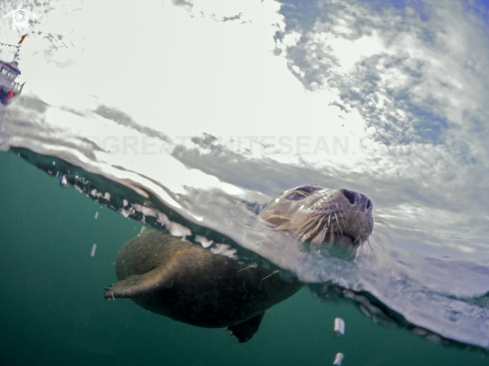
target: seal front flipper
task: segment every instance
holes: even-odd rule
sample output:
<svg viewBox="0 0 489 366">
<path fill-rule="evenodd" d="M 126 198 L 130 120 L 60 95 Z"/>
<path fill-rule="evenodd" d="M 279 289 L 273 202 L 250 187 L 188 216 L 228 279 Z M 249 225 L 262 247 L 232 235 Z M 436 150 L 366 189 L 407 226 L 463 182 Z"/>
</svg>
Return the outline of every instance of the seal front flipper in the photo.
<svg viewBox="0 0 489 366">
<path fill-rule="evenodd" d="M 252 337 L 258 330 L 264 315 L 265 315 L 265 310 L 263 312 L 256 316 L 244 322 L 234 325 L 227 327 L 226 330 L 229 330 L 233 333 L 229 334 L 238 337 L 238 343 L 244 343 L 251 339 Z"/>
<path fill-rule="evenodd" d="M 106 288 L 107 291 L 104 296 L 105 299 L 118 298 L 129 298 L 156 291 L 165 285 L 168 272 L 164 271 L 160 268 L 156 268 L 142 275 L 132 275 Z"/>
</svg>

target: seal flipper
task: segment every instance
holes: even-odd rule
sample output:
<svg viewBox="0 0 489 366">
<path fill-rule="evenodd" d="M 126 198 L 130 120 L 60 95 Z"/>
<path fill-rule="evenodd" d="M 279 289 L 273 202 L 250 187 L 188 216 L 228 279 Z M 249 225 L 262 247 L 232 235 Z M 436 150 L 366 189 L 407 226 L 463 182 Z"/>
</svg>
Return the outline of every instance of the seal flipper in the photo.
<svg viewBox="0 0 489 366">
<path fill-rule="evenodd" d="M 251 339 L 252 337 L 258 330 L 264 315 L 266 314 L 264 310 L 263 312 L 256 316 L 241 323 L 227 327 L 226 330 L 229 330 L 233 333 L 229 334 L 238 337 L 238 343 L 244 343 Z"/>
<path fill-rule="evenodd" d="M 135 275 L 129 276 L 123 280 L 111 285 L 107 288 L 104 289 L 108 291 L 104 295 L 104 299 L 116 298 L 130 298 L 150 292 L 156 291 L 165 285 L 168 272 L 164 271 L 160 268 L 156 268 L 142 275 Z"/>
</svg>

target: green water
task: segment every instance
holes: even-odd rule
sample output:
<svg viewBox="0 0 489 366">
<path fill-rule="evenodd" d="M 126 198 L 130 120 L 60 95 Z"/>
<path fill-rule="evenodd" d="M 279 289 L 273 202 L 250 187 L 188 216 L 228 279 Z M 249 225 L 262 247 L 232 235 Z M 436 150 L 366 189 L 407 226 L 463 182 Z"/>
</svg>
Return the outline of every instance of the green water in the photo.
<svg viewBox="0 0 489 366">
<path fill-rule="evenodd" d="M 323 304 L 316 301 L 305 288 L 291 298 L 267 311 L 259 331 L 248 343 L 239 344 L 222 329 L 204 329 L 176 322 L 162 316 L 150 313 L 127 299 L 103 300 L 103 288 L 116 281 L 113 263 L 118 250 L 127 240 L 139 233 L 141 225 L 97 204 L 71 188 L 61 189 L 56 180 L 11 153 L 0 153 L 0 365 L 246 365 L 331 365 L 337 351 L 346 354 L 342 365 L 488 365 L 489 358 L 480 351 L 437 345 L 399 328 L 389 328 L 379 325 L 362 315 L 355 305 L 343 302 Z M 342 317 L 347 324 L 344 337 L 336 338 L 332 333 L 334 317 Z M 93 243 L 98 244 L 95 257 L 89 257 Z M 93 220 L 97 210 L 100 216 Z"/>
</svg>

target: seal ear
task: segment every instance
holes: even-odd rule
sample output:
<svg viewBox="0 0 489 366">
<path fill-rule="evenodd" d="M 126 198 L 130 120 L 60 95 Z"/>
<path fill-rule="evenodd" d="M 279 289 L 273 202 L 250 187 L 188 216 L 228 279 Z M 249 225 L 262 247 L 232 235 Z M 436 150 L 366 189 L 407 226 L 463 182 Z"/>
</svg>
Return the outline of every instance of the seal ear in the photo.
<svg viewBox="0 0 489 366">
<path fill-rule="evenodd" d="M 265 310 L 263 312 L 256 316 L 244 322 L 234 325 L 227 327 L 226 330 L 230 330 L 231 332 L 230 336 L 235 335 L 238 339 L 238 343 L 244 343 L 251 339 L 252 337 L 258 330 L 264 315 L 265 315 Z"/>
</svg>

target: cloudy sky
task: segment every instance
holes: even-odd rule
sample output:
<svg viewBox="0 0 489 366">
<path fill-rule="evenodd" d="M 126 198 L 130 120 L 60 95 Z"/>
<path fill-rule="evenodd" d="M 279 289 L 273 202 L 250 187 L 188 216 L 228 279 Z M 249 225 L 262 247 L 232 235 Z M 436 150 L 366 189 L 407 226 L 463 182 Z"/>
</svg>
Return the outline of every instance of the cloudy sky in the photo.
<svg viewBox="0 0 489 366">
<path fill-rule="evenodd" d="M 151 174 L 156 179 L 168 179 L 156 167 L 170 167 L 166 152 L 183 164 L 189 181 L 206 181 L 222 187 L 240 187 L 272 196 L 287 188 L 306 183 L 359 190 L 369 196 L 391 225 L 390 231 L 396 245 L 411 250 L 437 254 L 489 256 L 489 162 L 489 114 L 486 107 L 489 93 L 489 8 L 478 1 L 439 0 L 427 1 L 352 1 L 248 0 L 196 1 L 188 0 L 135 2 L 130 1 L 77 1 L 23 2 L 23 8 L 32 11 L 29 34 L 22 47 L 20 60 L 25 98 L 12 105 L 11 120 L 27 119 L 36 126 L 37 137 L 4 124 L 3 131 L 10 130 L 7 144 L 39 148 L 33 141 L 49 130 L 51 145 L 45 145 L 44 153 L 71 140 L 68 149 L 76 149 L 89 139 L 101 150 L 95 160 Z M 11 28 L 12 18 L 3 18 L 0 30 L 1 43 L 16 43 L 22 33 Z M 17 2 L 3 1 L 0 5 L 2 14 L 19 7 Z M 1 58 L 9 58 L 10 49 L 2 48 Z"/>
</svg>

